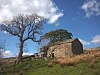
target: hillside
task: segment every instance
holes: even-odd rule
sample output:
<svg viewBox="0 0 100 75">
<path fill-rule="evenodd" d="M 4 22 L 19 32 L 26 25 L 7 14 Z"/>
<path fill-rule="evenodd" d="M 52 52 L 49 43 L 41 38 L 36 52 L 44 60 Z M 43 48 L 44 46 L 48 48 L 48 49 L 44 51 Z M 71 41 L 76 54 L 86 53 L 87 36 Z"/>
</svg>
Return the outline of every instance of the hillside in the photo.
<svg viewBox="0 0 100 75">
<path fill-rule="evenodd" d="M 11 64 L 6 62 L 4 63 L 0 63 L 0 75 L 100 75 L 100 52 L 99 50 L 91 51 L 93 50 L 89 51 L 86 53 L 80 55 L 76 55 L 72 57 L 62 57 L 57 59 L 53 59 L 49 58 L 48 60 L 40 59 L 38 59 L 30 60 L 26 58 L 25 60 L 24 58 L 24 62 L 19 64 Z"/>
<path fill-rule="evenodd" d="M 43 60 L 27 61 L 21 64 L 9 66 L 10 67 L 6 66 L 8 67 L 3 71 L 0 70 L 0 75 L 100 75 L 100 71 L 99 73 L 100 69 L 100 57 L 99 57 L 94 60 L 96 61 L 91 60 L 86 62 L 82 62 L 73 66 L 61 66 L 58 64 L 50 66 L 52 67 L 48 66 L 47 65 L 45 60 Z"/>
</svg>

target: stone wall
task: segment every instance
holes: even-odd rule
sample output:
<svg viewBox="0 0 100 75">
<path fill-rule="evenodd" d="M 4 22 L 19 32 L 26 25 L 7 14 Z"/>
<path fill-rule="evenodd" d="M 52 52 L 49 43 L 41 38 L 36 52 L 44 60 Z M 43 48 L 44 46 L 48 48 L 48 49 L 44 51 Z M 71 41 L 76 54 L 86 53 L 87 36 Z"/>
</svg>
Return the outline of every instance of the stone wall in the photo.
<svg viewBox="0 0 100 75">
<path fill-rule="evenodd" d="M 59 57 L 68 56 L 72 56 L 74 54 L 79 54 L 83 53 L 83 46 L 81 42 L 76 38 L 77 39 L 70 39 L 65 41 L 53 43 L 49 45 L 44 46 L 40 49 L 40 53 L 43 54 L 45 54 L 41 56 L 52 57 Z"/>
<path fill-rule="evenodd" d="M 72 54 L 71 48 L 71 44 L 69 43 L 64 42 L 58 45 L 56 45 L 49 47 L 47 54 L 47 57 L 56 57 L 67 56 Z"/>
</svg>

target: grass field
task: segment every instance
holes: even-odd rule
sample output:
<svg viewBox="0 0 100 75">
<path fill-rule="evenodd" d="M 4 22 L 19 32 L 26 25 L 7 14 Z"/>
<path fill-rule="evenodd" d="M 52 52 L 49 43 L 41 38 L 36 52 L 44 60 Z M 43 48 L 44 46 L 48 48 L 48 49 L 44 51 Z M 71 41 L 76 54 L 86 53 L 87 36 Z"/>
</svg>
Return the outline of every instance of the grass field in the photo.
<svg viewBox="0 0 100 75">
<path fill-rule="evenodd" d="M 31 60 L 31 61 L 26 60 L 26 61 L 20 64 L 9 65 L 7 64 L 3 65 L 6 67 L 2 70 L 0 70 L 0 75 L 100 75 L 100 57 L 96 57 L 95 59 L 91 59 L 91 60 L 85 62 L 81 62 L 77 64 L 75 64 L 72 66 L 68 66 L 66 65 L 62 66 L 58 64 L 53 64 L 52 66 L 48 66 L 47 64 L 48 60 L 39 59 L 35 60 Z"/>
</svg>

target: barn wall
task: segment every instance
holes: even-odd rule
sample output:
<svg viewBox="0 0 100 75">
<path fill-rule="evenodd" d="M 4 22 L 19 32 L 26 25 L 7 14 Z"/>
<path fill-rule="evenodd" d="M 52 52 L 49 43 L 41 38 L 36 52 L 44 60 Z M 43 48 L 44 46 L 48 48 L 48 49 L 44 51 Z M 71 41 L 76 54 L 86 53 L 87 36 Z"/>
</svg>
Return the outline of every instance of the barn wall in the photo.
<svg viewBox="0 0 100 75">
<path fill-rule="evenodd" d="M 60 44 L 61 45 L 56 45 L 49 47 L 47 54 L 47 57 L 49 57 L 53 55 L 55 57 L 60 57 L 67 56 L 72 54 L 71 47 L 72 49 L 71 45 L 73 44 L 69 43 L 65 43 L 67 42 Z"/>
<path fill-rule="evenodd" d="M 76 40 L 72 42 L 72 50 L 73 54 L 79 54 L 83 53 L 83 45 L 81 43 L 77 38 Z"/>
<path fill-rule="evenodd" d="M 41 50 L 40 54 L 41 52 L 43 56 L 47 57 L 57 57 L 70 56 L 74 54 L 79 54 L 83 53 L 83 46 L 79 40 L 77 39 L 73 40 L 75 41 L 69 42 L 65 41 L 61 42 L 48 46 L 46 46 L 42 48 L 41 48 L 40 52 Z M 43 54 L 44 54 L 45 55 L 43 55 Z"/>
</svg>

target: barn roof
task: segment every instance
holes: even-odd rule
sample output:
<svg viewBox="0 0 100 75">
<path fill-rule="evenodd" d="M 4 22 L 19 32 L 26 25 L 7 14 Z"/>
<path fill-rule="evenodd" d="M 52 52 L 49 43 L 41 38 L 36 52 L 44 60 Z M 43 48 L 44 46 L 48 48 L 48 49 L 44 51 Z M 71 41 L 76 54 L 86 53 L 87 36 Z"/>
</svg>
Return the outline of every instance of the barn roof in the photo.
<svg viewBox="0 0 100 75">
<path fill-rule="evenodd" d="M 76 39 L 69 39 L 65 42 L 70 43 L 71 43 L 75 40 L 79 38 L 74 38 Z"/>
<path fill-rule="evenodd" d="M 71 43 L 77 39 L 79 38 L 74 38 L 76 39 L 69 39 L 65 41 L 57 42 L 50 44 L 44 46 L 41 48 L 47 48 L 51 46 L 58 45 L 64 43 Z"/>
</svg>

